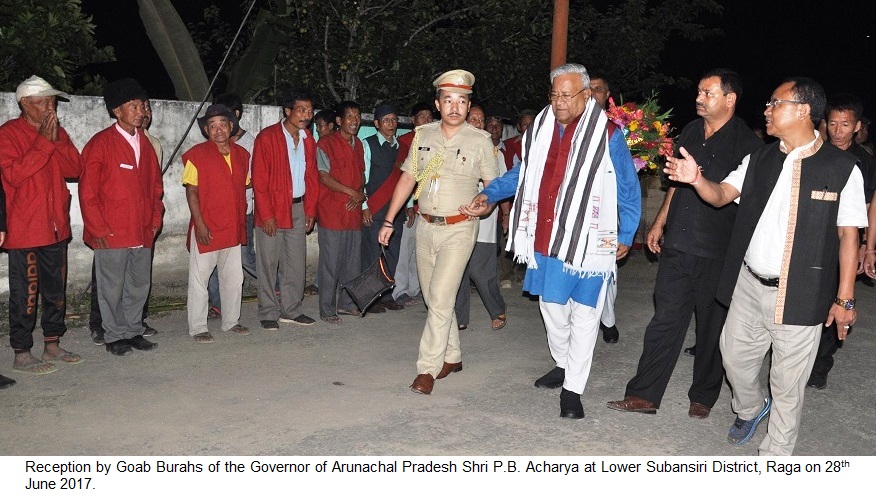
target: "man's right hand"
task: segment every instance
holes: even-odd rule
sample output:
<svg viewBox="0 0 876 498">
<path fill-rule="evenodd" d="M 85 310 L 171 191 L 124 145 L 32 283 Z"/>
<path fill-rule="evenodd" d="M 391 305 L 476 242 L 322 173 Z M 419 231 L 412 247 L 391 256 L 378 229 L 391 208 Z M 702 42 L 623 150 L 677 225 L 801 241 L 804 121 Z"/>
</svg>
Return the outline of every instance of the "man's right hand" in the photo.
<svg viewBox="0 0 876 498">
<path fill-rule="evenodd" d="M 267 236 L 272 237 L 276 235 L 277 231 L 277 225 L 276 218 L 271 218 L 273 219 L 265 220 L 263 223 L 262 229 Z"/>
<path fill-rule="evenodd" d="M 57 116 L 55 112 L 50 111 L 44 115 L 39 128 L 39 134 L 51 142 L 55 142 L 59 139 L 58 122 Z"/>
<path fill-rule="evenodd" d="M 393 226 L 384 225 L 381 228 L 378 235 L 378 240 L 380 244 L 384 246 L 388 246 L 390 238 L 392 237 L 394 230 Z"/>
<path fill-rule="evenodd" d="M 661 242 L 660 242 L 663 237 L 664 230 L 663 229 L 664 225 L 661 223 L 654 223 L 648 233 L 646 237 L 646 242 L 649 250 L 655 254 L 660 254 L 661 250 Z"/>
<path fill-rule="evenodd" d="M 406 211 L 406 225 L 409 229 L 410 228 L 412 227 L 415 221 L 416 212 L 415 212 L 414 208 L 407 208 Z"/>
<path fill-rule="evenodd" d="M 360 191 L 354 191 L 350 195 L 349 199 L 345 206 L 347 210 L 353 210 L 360 206 L 366 199 L 365 194 Z"/>
<path fill-rule="evenodd" d="M 690 183 L 697 182 L 700 177 L 700 169 L 695 159 L 688 152 L 683 146 L 679 150 L 682 158 L 666 157 L 666 166 L 663 171 L 666 173 L 669 179 L 681 183 Z"/>
<path fill-rule="evenodd" d="M 96 249 L 108 249 L 109 247 L 106 237 L 95 237 L 94 240 L 94 244 Z"/>
<path fill-rule="evenodd" d="M 474 197 L 469 206 L 460 206 L 460 211 L 461 213 L 474 218 L 479 218 L 489 213 L 493 206 L 488 201 L 488 197 L 484 194 L 480 193 Z"/>
</svg>

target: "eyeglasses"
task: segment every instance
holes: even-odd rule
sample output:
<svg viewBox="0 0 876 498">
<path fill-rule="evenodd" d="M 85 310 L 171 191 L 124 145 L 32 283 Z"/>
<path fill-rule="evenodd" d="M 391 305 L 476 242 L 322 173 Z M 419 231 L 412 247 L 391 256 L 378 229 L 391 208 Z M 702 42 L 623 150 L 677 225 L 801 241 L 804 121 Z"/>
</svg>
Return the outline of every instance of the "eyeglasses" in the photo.
<svg viewBox="0 0 876 498">
<path fill-rule="evenodd" d="M 553 92 L 549 93 L 548 97 L 551 102 L 560 101 L 565 103 L 569 103 L 573 98 L 587 90 L 586 88 L 585 88 L 573 95 L 559 94 Z"/>
<path fill-rule="evenodd" d="M 399 122 L 398 118 L 394 117 L 392 118 L 388 117 L 384 117 L 378 121 L 385 124 L 392 124 L 397 123 Z"/>
<path fill-rule="evenodd" d="M 786 100 L 776 99 L 766 103 L 765 106 L 770 108 L 774 108 L 783 103 L 802 104 L 806 103 L 805 102 L 794 100 Z"/>
</svg>

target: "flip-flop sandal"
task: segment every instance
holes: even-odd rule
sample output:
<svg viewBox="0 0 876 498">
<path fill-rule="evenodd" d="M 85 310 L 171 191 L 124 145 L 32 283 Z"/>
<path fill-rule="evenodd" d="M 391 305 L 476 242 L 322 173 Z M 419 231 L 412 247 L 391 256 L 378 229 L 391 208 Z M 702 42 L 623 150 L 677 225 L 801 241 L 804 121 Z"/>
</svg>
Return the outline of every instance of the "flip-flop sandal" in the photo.
<svg viewBox="0 0 876 498">
<path fill-rule="evenodd" d="M 237 324 L 227 331 L 232 332 L 236 334 L 237 335 L 246 336 L 244 335 L 249 335 L 250 333 L 249 329 L 239 324 Z"/>
<path fill-rule="evenodd" d="M 47 374 L 52 373 L 58 370 L 57 366 L 52 363 L 41 361 L 25 366 L 13 366 L 13 370 L 26 373 L 37 375 L 43 375 Z M 48 365 L 50 367 L 41 371 L 40 368 L 44 366 L 44 365 Z"/>
<path fill-rule="evenodd" d="M 200 333 L 193 336 L 194 341 L 197 343 L 212 343 L 214 340 L 213 336 L 208 332 L 203 332 L 205 333 Z"/>
<path fill-rule="evenodd" d="M 494 331 L 502 329 L 506 325 L 507 319 L 506 314 L 501 314 L 496 318 L 492 320 L 491 325 L 492 330 Z M 495 322 L 499 322 L 498 324 Z"/>
<path fill-rule="evenodd" d="M 60 354 L 54 357 L 47 358 L 45 352 L 42 357 L 43 361 L 48 362 L 59 361 L 68 364 L 78 364 L 85 360 L 82 359 L 80 355 L 61 349 Z"/>
<path fill-rule="evenodd" d="M 338 315 L 360 316 L 360 313 L 358 311 L 348 310 L 343 310 L 339 309 L 337 312 Z"/>
<path fill-rule="evenodd" d="M 338 324 L 342 323 L 342 319 L 340 317 L 336 316 L 323 316 L 319 317 L 324 321 L 331 324 Z"/>
</svg>

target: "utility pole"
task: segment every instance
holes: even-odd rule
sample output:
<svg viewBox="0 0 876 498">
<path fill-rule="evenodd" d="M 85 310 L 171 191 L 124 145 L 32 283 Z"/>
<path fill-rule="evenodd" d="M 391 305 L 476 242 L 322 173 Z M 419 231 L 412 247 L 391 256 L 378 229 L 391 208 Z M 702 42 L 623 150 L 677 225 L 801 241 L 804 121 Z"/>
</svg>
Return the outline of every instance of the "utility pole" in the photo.
<svg viewBox="0 0 876 498">
<path fill-rule="evenodd" d="M 552 43 L 550 65 L 551 70 L 565 63 L 567 55 L 568 21 L 569 15 L 569 0 L 554 0 Z"/>
</svg>

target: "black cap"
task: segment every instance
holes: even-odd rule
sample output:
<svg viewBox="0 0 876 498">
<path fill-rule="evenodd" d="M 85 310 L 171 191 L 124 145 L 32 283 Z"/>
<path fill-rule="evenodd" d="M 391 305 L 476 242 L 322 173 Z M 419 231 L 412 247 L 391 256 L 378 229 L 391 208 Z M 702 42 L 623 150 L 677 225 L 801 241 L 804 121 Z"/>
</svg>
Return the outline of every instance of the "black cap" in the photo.
<svg viewBox="0 0 876 498">
<path fill-rule="evenodd" d="M 388 103 L 382 103 L 375 108 L 374 115 L 374 119 L 378 121 L 387 115 L 392 114 L 398 115 L 398 111 L 397 107 L 392 104 Z"/>
<path fill-rule="evenodd" d="M 206 126 L 210 118 L 218 116 L 223 116 L 227 118 L 232 125 L 231 137 L 232 136 L 236 135 L 239 130 L 239 128 L 235 113 L 223 104 L 212 104 L 207 109 L 204 116 L 198 118 L 198 123 L 201 133 L 205 138 L 209 139 L 209 136 L 204 129 Z"/>
<path fill-rule="evenodd" d="M 148 100 L 148 93 L 141 86 L 138 81 L 132 78 L 124 78 L 108 84 L 104 89 L 104 98 L 105 104 L 111 116 L 113 116 L 112 110 L 132 100 Z"/>
</svg>

